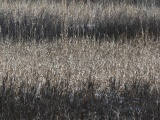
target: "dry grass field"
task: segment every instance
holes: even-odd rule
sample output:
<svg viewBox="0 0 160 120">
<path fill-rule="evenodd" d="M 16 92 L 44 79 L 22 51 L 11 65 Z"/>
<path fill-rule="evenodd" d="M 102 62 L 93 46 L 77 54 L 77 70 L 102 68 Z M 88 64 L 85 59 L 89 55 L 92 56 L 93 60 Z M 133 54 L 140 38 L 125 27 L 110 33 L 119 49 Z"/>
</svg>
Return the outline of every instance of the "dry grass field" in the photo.
<svg viewBox="0 0 160 120">
<path fill-rule="evenodd" d="M 160 45 L 159 41 L 160 31 L 160 11 L 158 1 L 154 0 L 154 4 L 142 0 L 138 2 L 130 0 L 130 2 L 115 0 L 112 2 L 109 0 L 98 2 L 91 1 L 91 3 L 81 2 L 59 2 L 55 0 L 38 1 L 24 0 L 20 2 L 13 0 L 9 2 L 4 0 L 0 4 L 0 119 L 4 120 L 23 119 L 27 120 L 38 119 L 69 120 L 67 119 L 98 120 L 120 120 L 139 119 L 146 120 L 151 119 L 156 120 L 160 119 Z"/>
<path fill-rule="evenodd" d="M 63 2 L 59 3 L 35 2 L 29 3 L 31 2 L 11 2 L 13 3 L 2 2 L 0 6 L 0 15 L 1 37 L 7 37 L 15 39 L 16 41 L 19 39 L 24 39 L 28 41 L 32 40 L 33 38 L 37 40 L 44 39 L 51 39 L 49 40 L 58 39 L 64 37 L 70 37 L 74 38 L 76 37 L 96 39 L 96 40 L 109 37 L 112 38 L 114 37 L 117 41 L 121 37 L 127 37 L 128 39 L 142 36 L 146 33 L 153 37 L 160 37 L 159 31 L 160 25 L 159 17 L 160 19 L 159 7 L 155 6 L 148 7 L 147 5 L 141 5 L 141 6 L 124 3 L 118 4 L 96 3 L 86 4 L 82 2 L 78 3 L 72 2 L 68 5 Z"/>
</svg>

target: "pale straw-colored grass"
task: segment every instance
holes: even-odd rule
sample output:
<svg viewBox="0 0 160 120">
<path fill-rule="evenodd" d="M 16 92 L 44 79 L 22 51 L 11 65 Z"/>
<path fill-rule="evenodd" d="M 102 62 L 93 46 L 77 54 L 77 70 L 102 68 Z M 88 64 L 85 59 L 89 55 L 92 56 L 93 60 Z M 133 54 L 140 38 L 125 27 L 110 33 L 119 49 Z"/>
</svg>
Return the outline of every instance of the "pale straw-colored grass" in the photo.
<svg viewBox="0 0 160 120">
<path fill-rule="evenodd" d="M 33 43 L 28 43 L 20 44 L 22 43 L 11 44 L 10 42 L 6 43 L 1 42 L 0 47 L 0 77 L 3 77 L 7 74 L 10 78 L 14 77 L 18 80 L 23 80 L 28 79 L 30 83 L 40 81 L 43 83 L 46 81 L 46 78 L 51 80 L 53 83 L 57 80 L 66 80 L 70 75 L 70 84 L 73 88 L 78 86 L 82 81 L 86 81 L 91 73 L 91 79 L 98 83 L 102 84 L 101 89 L 107 85 L 108 81 L 111 77 L 115 77 L 117 80 L 121 80 L 122 83 L 128 82 L 132 82 L 132 80 L 139 79 L 146 81 L 150 81 L 154 85 L 158 85 L 160 77 L 159 73 L 160 69 L 160 54 L 159 52 L 160 48 L 160 44 L 157 42 L 148 42 L 147 46 L 140 45 L 134 46 L 128 43 L 124 44 L 111 42 L 104 42 L 99 45 L 98 43 L 91 41 L 87 39 L 81 40 L 71 39 L 67 42 L 59 41 L 56 43 L 49 43 L 45 42 L 42 44 Z"/>
</svg>

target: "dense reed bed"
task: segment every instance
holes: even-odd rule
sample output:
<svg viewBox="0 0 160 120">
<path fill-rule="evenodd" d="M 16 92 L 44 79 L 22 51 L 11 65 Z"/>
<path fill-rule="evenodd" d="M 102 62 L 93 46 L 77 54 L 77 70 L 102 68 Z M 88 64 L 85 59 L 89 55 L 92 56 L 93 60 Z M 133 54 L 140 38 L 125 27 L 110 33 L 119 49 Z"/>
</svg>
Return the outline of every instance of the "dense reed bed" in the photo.
<svg viewBox="0 0 160 120">
<path fill-rule="evenodd" d="M 160 34 L 159 7 L 157 0 L 153 0 L 149 1 L 145 0 L 102 0 L 98 2 L 93 0 L 89 2 L 85 1 L 73 1 L 69 0 L 65 1 L 49 0 L 24 0 L 20 1 L 14 0 L 3 0 L 0 4 L 0 119 L 4 120 L 23 119 L 56 119 L 60 120 L 77 119 L 83 119 L 81 120 L 92 119 L 99 120 L 103 119 L 110 120 L 114 119 L 118 120 L 139 119 L 145 120 L 150 119 L 160 120 L 160 73 L 160 47 L 159 38 Z"/>
<path fill-rule="evenodd" d="M 79 81 L 87 80 L 88 76 L 92 73 L 92 77 L 95 81 L 103 83 L 105 85 L 104 81 L 109 78 L 115 76 L 117 80 L 122 79 L 120 80 L 126 81 L 135 77 L 139 77 L 144 79 L 149 82 L 151 78 L 156 80 L 151 82 L 155 82 L 158 86 L 159 79 L 160 63 L 159 59 L 160 59 L 159 53 L 160 54 L 159 42 L 154 42 L 156 43 L 150 42 L 153 40 L 147 40 L 146 44 L 145 48 L 143 43 L 139 39 L 135 39 L 134 42 L 122 44 L 122 42 L 117 43 L 111 42 L 104 42 L 101 44 L 98 43 L 89 39 L 80 40 L 72 39 L 67 40 L 63 41 L 60 40 L 54 43 L 45 42 L 38 44 L 36 42 L 28 43 L 17 43 L 17 44 L 9 42 L 10 40 L 1 43 L 0 48 L 1 49 L 0 60 L 0 77 L 4 76 L 7 74 L 11 77 L 15 77 L 20 79 L 26 78 L 30 79 L 30 82 L 34 82 L 34 79 L 38 79 L 45 82 L 45 78 L 48 74 L 52 75 L 50 77 L 51 81 L 55 81 L 54 77 L 66 78 L 69 74 L 73 83 L 76 87 L 76 83 Z M 137 45 L 135 44 L 137 41 Z"/>
<path fill-rule="evenodd" d="M 1 51 L 0 58 L 0 76 L 1 80 L 0 95 L 0 101 L 1 105 L 0 110 L 0 118 L 3 119 L 132 119 L 159 119 L 160 117 L 159 108 L 160 110 L 159 101 L 159 81 L 160 77 L 159 75 L 160 67 L 159 42 L 153 42 L 153 40 L 148 40 L 145 46 L 138 40 L 132 43 L 112 42 L 107 42 L 108 40 L 100 44 L 89 39 L 71 39 L 63 41 L 59 40 L 56 42 L 48 42 L 43 39 L 43 43 L 37 44 L 36 41 L 31 43 L 11 43 L 9 39 L 1 43 L 0 47 Z"/>
<path fill-rule="evenodd" d="M 16 2 L 26 2 L 26 3 L 30 2 L 34 3 L 32 2 L 39 3 L 45 3 L 43 2 L 48 3 L 58 3 L 67 2 L 65 3 L 69 4 L 73 2 L 77 3 L 81 3 L 80 2 L 89 4 L 92 3 L 100 3 L 111 4 L 109 3 L 115 4 L 119 4 L 124 3 L 138 5 L 153 6 L 151 5 L 155 6 L 159 6 L 159 2 L 160 4 L 159 0 L 20 0 L 22 1 L 16 0 L 0 0 L 3 2 L 13 3 Z"/>
<path fill-rule="evenodd" d="M 49 80 L 39 89 L 37 83 L 31 87 L 31 85 L 25 82 L 21 82 L 18 88 L 15 84 L 16 78 L 8 78 L 6 75 L 6 78 L 3 78 L 4 81 L 2 86 L 0 88 L 0 118 L 5 120 L 16 119 L 57 119 L 59 120 L 80 119 L 84 120 L 89 119 L 94 119 L 99 120 L 104 119 L 108 120 L 135 119 L 151 119 L 158 120 L 160 117 L 160 107 L 159 100 L 160 98 L 159 89 L 152 88 L 150 83 L 144 83 L 142 79 L 141 80 L 135 79 L 133 83 L 129 84 L 125 83 L 125 88 L 120 91 L 121 84 L 113 78 L 111 78 L 109 86 L 102 90 L 98 90 L 93 82 L 88 81 L 77 91 L 73 91 L 73 87 L 68 87 L 68 84 L 69 78 L 65 81 L 59 81 L 56 85 L 52 86 Z M 9 87 L 6 83 L 6 79 L 9 79 Z"/>
<path fill-rule="evenodd" d="M 106 4 L 94 3 L 86 4 L 82 2 L 78 3 L 72 2 L 66 6 L 64 2 L 60 3 L 52 3 L 48 4 L 47 2 L 42 3 L 18 2 L 9 3 L 7 2 L 2 2 L 0 5 L 0 34 L 3 38 L 7 36 L 7 37 L 12 38 L 16 40 L 21 39 L 27 40 L 36 39 L 38 40 L 43 39 L 49 39 L 51 40 L 63 37 L 82 38 L 90 38 L 98 40 L 104 38 L 111 37 L 109 38 L 115 37 L 118 41 L 118 38 L 124 36 L 128 38 L 133 38 L 141 36 L 159 37 L 159 31 L 160 25 L 159 16 L 159 8 L 154 6 L 149 7 L 144 5 L 139 6 L 131 4 L 131 5 L 123 3 L 114 5 L 115 4 Z"/>
</svg>

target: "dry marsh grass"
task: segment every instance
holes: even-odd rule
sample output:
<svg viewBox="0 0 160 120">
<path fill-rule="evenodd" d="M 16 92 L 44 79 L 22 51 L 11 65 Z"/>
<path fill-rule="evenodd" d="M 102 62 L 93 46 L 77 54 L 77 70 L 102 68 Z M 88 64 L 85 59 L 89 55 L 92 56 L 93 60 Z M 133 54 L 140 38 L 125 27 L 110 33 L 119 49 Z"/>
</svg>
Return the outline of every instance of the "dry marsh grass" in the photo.
<svg viewBox="0 0 160 120">
<path fill-rule="evenodd" d="M 38 45 L 34 42 L 30 43 L 21 43 L 13 44 L 9 42 L 4 43 L 2 42 L 0 46 L 1 52 L 1 59 L 0 61 L 1 65 L 0 69 L 1 73 L 1 77 L 7 74 L 11 77 L 14 77 L 22 79 L 26 77 L 32 81 L 34 81 L 35 77 L 43 80 L 49 73 L 50 78 L 54 80 L 54 76 L 61 75 L 58 77 L 67 77 L 64 75 L 70 75 L 71 81 L 77 83 L 82 80 L 87 80 L 88 76 L 92 74 L 93 79 L 98 82 L 103 82 L 113 76 L 117 79 L 122 79 L 124 82 L 135 77 L 139 77 L 148 81 L 150 81 L 150 78 L 154 78 L 156 83 L 159 79 L 159 73 L 160 67 L 159 69 L 160 64 L 159 59 L 159 49 L 160 44 L 158 42 L 152 43 L 151 40 L 147 43 L 145 47 L 139 43 L 140 45 L 134 46 L 129 43 L 124 44 L 120 43 L 108 42 L 103 42 L 103 44 L 99 44 L 94 41 L 90 41 L 89 39 L 82 40 L 70 39 L 68 43 L 60 40 L 55 43 L 44 42 Z"/>
<path fill-rule="evenodd" d="M 38 45 L 36 41 L 31 43 L 11 43 L 10 40 L 1 43 L 0 46 L 1 51 L 0 54 L 0 79 L 1 77 L 0 98 L 1 105 L 0 109 L 1 113 L 0 118 L 3 119 L 76 119 L 128 119 L 132 118 L 137 119 L 144 119 L 148 118 L 153 119 L 159 119 L 160 114 L 159 111 L 160 108 L 159 103 L 159 78 L 160 64 L 159 42 L 153 43 L 152 39 L 150 44 L 148 41 L 145 47 L 139 44 L 134 46 L 130 43 L 122 44 L 121 42 L 117 43 L 104 41 L 102 45 L 89 39 L 79 40 L 71 39 L 66 42 L 60 40 L 56 43 L 44 41 Z"/>
<path fill-rule="evenodd" d="M 51 4 L 45 3 L 32 3 L 28 2 L 28 3 L 15 2 L 11 3 L 3 2 L 0 5 L 0 26 L 1 30 L 0 34 L 3 38 L 7 37 L 14 38 L 15 40 L 24 38 L 23 39 L 27 41 L 34 39 L 40 40 L 41 39 L 49 39 L 51 40 L 61 38 L 62 36 L 76 38 L 91 38 L 96 40 L 108 37 L 112 38 L 113 37 L 118 40 L 119 36 L 124 36 L 128 38 L 128 39 L 148 35 L 152 37 L 159 37 L 159 31 L 160 26 L 159 17 L 159 8 L 155 6 L 148 7 L 146 6 L 137 6 L 132 4 L 130 5 L 124 3 L 113 5 L 115 4 L 99 4 L 97 3 L 93 4 L 75 3 L 71 3 L 67 6 L 63 3 L 55 3 Z"/>
<path fill-rule="evenodd" d="M 0 4 L 0 119 L 63 119 L 93 119 L 97 120 L 104 119 L 110 120 L 114 119 L 118 120 L 125 119 L 153 119 L 158 120 L 160 117 L 160 95 L 159 91 L 160 79 L 160 62 L 159 23 L 159 8 L 149 3 L 145 4 L 141 4 L 131 0 L 127 3 L 119 0 L 109 3 L 110 0 L 101 2 L 92 2 L 87 4 L 83 2 L 73 2 L 65 4 L 55 0 L 41 1 L 36 2 L 25 0 L 18 2 L 14 0 L 10 1 L 3 0 Z"/>
</svg>

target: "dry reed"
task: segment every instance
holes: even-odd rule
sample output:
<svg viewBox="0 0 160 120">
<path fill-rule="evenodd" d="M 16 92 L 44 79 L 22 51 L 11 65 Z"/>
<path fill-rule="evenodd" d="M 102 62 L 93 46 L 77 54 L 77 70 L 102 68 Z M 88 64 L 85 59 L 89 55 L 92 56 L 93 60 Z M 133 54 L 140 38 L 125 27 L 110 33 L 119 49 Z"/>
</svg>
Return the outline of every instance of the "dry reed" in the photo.
<svg viewBox="0 0 160 120">
<path fill-rule="evenodd" d="M 12 3 L 2 2 L 0 6 L 0 25 L 1 31 L 0 35 L 4 38 L 6 37 L 13 38 L 16 42 L 19 38 L 27 41 L 31 41 L 31 39 L 37 39 L 38 41 L 41 39 L 48 39 L 53 40 L 58 39 L 64 36 L 66 37 L 79 38 L 90 38 L 98 40 L 108 37 L 112 38 L 114 37 L 117 41 L 121 37 L 127 37 L 128 39 L 138 37 L 144 36 L 145 32 L 145 36 L 158 37 L 160 32 L 159 28 L 160 24 L 159 19 L 159 8 L 154 6 L 149 7 L 145 6 L 138 6 L 131 4 L 132 5 L 125 4 L 127 3 L 114 5 L 115 4 L 87 4 L 81 3 L 77 4 L 74 2 L 65 7 L 64 3 L 49 4 L 47 3 L 26 3 L 16 2 Z"/>
<path fill-rule="evenodd" d="M 119 0 L 109 3 L 104 2 L 94 3 L 94 1 L 89 4 L 83 2 L 59 3 L 55 3 L 57 0 L 31 2 L 24 0 L 20 2 L 12 1 L 8 2 L 4 0 L 0 5 L 0 119 L 120 119 L 160 119 L 160 114 L 159 81 L 160 77 L 159 73 L 160 69 L 160 57 L 159 28 L 160 24 L 159 19 L 159 8 L 154 5 L 135 3 L 131 0 L 130 3 L 125 2 L 119 4 Z"/>
</svg>

